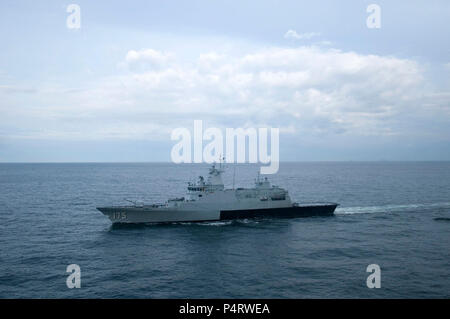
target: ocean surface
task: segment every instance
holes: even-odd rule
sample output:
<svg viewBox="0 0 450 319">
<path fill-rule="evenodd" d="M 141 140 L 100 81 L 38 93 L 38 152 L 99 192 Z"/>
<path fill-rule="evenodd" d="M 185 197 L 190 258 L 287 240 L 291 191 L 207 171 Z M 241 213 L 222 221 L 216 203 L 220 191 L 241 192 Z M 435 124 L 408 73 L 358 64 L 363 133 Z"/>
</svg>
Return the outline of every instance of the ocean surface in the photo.
<svg viewBox="0 0 450 319">
<path fill-rule="evenodd" d="M 207 175 L 207 165 L 178 165 L 166 163 L 0 164 L 0 298 L 450 298 L 450 162 L 312 162 L 307 163 L 281 163 L 279 173 L 269 177 L 273 183 L 288 189 L 292 198 L 298 202 L 332 201 L 340 203 L 335 216 L 291 219 L 241 220 L 237 221 L 120 227 L 112 227 L 110 221 L 97 210 L 95 206 L 127 204 L 126 199 L 144 203 L 163 202 L 166 198 L 183 196 L 188 182 L 200 175 Z M 232 187 L 234 170 L 236 186 L 251 187 L 258 170 L 258 165 L 230 165 L 224 177 L 226 186 Z M 81 269 L 81 289 L 67 289 L 66 266 L 77 263 Z M 369 264 L 378 264 L 381 269 L 381 288 L 369 289 L 366 284 Z"/>
</svg>

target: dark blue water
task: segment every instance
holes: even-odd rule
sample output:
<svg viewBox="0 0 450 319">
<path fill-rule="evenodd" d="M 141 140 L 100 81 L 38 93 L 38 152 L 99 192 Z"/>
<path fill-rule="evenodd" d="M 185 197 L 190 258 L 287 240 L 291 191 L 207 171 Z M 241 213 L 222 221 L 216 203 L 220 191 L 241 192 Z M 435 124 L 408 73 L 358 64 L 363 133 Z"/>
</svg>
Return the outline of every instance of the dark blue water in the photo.
<svg viewBox="0 0 450 319">
<path fill-rule="evenodd" d="M 145 202 L 164 201 L 167 197 L 183 195 L 187 181 L 207 172 L 205 165 L 146 164 L 0 164 L 0 297 L 63 298 L 188 298 L 244 297 L 251 298 L 346 298 L 353 297 L 376 298 L 413 298 L 450 297 L 450 163 L 392 163 L 388 162 L 360 163 L 282 163 L 278 174 L 271 178 L 274 184 L 290 189 L 291 198 L 301 201 L 333 201 L 342 203 L 335 217 L 282 220 L 238 221 L 111 228 L 110 221 L 94 208 L 101 205 L 125 204 L 124 198 Z M 236 186 L 251 186 L 258 167 L 249 165 L 241 165 L 236 167 Z M 81 289 L 68 289 L 66 285 L 66 266 L 74 263 L 81 267 Z M 369 289 L 366 285 L 366 266 L 377 263 L 381 268 L 381 289 Z M 232 167 L 225 177 L 225 184 L 232 186 Z"/>
</svg>

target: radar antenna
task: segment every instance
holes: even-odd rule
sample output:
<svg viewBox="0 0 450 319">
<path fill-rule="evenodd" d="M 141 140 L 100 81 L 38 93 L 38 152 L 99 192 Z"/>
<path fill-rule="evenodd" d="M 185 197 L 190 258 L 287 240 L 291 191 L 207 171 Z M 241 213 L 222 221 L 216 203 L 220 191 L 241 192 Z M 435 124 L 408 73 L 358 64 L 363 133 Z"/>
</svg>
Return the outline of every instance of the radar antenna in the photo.
<svg viewBox="0 0 450 319">
<path fill-rule="evenodd" d="M 135 201 L 124 198 L 124 200 L 133 204 L 136 206 L 137 206 L 137 201 Z"/>
<path fill-rule="evenodd" d="M 234 164 L 233 166 L 233 189 L 235 189 L 235 170 L 236 166 Z"/>
<path fill-rule="evenodd" d="M 224 165 L 225 159 L 225 155 L 224 157 L 221 153 L 219 160 L 219 169 L 222 170 L 222 168 L 225 168 L 225 163 Z"/>
</svg>

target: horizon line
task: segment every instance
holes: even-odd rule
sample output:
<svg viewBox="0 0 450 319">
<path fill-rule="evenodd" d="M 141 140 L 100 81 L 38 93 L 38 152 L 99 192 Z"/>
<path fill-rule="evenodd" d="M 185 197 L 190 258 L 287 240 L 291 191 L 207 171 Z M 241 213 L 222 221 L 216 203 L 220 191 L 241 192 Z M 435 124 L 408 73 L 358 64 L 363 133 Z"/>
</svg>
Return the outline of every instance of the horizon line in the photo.
<svg viewBox="0 0 450 319">
<path fill-rule="evenodd" d="M 199 163 L 175 163 L 171 161 L 6 161 L 4 162 L 0 161 L 0 164 L 167 164 L 184 165 L 188 164 L 201 165 L 208 164 L 206 165 L 214 164 L 205 162 Z M 331 162 L 359 162 L 363 163 L 365 162 L 369 163 L 378 162 L 450 162 L 450 160 L 446 159 L 442 160 L 412 160 L 408 159 L 390 160 L 386 160 L 382 159 L 380 160 L 296 160 L 298 161 L 293 160 L 279 161 L 279 163 L 301 163 L 324 162 L 322 163 Z M 226 162 L 222 164 L 237 165 L 235 164 L 244 165 L 250 165 L 248 164 L 257 165 L 267 165 L 270 163 L 259 163 L 261 162 L 253 163 L 232 163 Z"/>
</svg>

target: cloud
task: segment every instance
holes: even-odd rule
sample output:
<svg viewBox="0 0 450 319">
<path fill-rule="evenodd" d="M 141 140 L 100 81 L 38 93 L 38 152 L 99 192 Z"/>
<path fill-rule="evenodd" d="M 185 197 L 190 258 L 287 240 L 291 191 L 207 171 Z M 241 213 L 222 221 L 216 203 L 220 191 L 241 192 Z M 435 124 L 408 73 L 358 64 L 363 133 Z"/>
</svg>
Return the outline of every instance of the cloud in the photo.
<svg viewBox="0 0 450 319">
<path fill-rule="evenodd" d="M 36 91 L 36 89 L 28 87 L 25 87 L 13 85 L 0 85 L 0 92 L 12 94 L 19 93 L 35 93 Z"/>
<path fill-rule="evenodd" d="M 129 50 L 122 62 L 131 67 L 114 76 L 97 79 L 75 90 L 69 90 L 64 87 L 48 88 L 42 87 L 25 106 L 22 99 L 12 100 L 9 96 L 8 105 L 1 106 L 3 136 L 90 139 L 117 138 L 166 140 L 170 135 L 171 129 L 180 126 L 191 127 L 193 119 L 203 119 L 208 126 L 227 127 L 264 126 L 279 127 L 284 134 L 297 138 L 344 135 L 349 136 L 386 136 L 420 134 L 416 127 L 412 128 L 409 123 L 440 117 L 444 123 L 448 122 L 450 94 L 434 90 L 425 79 L 423 67 L 417 61 L 389 56 L 372 55 L 315 46 L 303 46 L 294 48 L 275 47 L 223 53 L 211 51 L 198 54 L 196 59 L 182 59 L 182 52 L 163 53 L 154 49 Z M 441 128 L 430 125 L 428 131 L 442 134 Z"/>
<path fill-rule="evenodd" d="M 284 38 L 288 39 L 301 40 L 306 40 L 310 39 L 314 37 L 320 36 L 320 33 L 315 32 L 311 32 L 299 34 L 294 30 L 289 30 L 285 33 Z"/>
<path fill-rule="evenodd" d="M 159 69 L 165 66 L 170 62 L 173 57 L 173 55 L 169 53 L 165 53 L 152 49 L 143 49 L 138 51 L 132 50 L 128 51 L 125 58 L 125 63 L 131 70 L 136 71 L 142 71 L 150 69 Z"/>
</svg>

